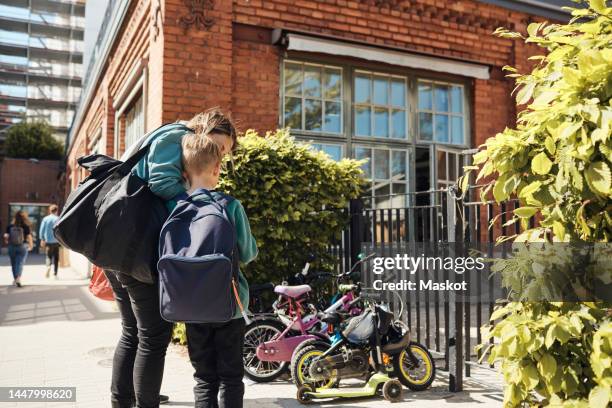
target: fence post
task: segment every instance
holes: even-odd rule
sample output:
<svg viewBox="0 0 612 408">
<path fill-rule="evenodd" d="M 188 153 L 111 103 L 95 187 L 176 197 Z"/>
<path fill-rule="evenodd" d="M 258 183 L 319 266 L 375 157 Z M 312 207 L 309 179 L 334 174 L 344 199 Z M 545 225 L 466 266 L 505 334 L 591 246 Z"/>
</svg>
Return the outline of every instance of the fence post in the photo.
<svg viewBox="0 0 612 408">
<path fill-rule="evenodd" d="M 363 201 L 360 197 L 356 199 L 351 199 L 349 202 L 350 230 L 349 242 L 350 252 L 350 267 L 356 262 L 361 251 L 361 246 L 364 235 L 363 208 L 364 206 Z"/>
<path fill-rule="evenodd" d="M 464 364 L 463 349 L 463 303 L 457 301 L 454 291 L 449 291 L 449 313 L 447 317 L 449 320 L 449 332 L 445 335 L 450 336 L 447 342 L 447 354 L 449 366 L 449 391 L 454 392 L 458 392 L 463 390 L 463 368 Z M 454 191 L 450 190 L 447 202 L 447 222 L 449 249 L 454 249 L 452 245 L 456 240 L 456 209 L 457 201 L 454 195 Z M 452 277 L 451 280 L 455 282 L 456 274 L 451 273 Z"/>
</svg>

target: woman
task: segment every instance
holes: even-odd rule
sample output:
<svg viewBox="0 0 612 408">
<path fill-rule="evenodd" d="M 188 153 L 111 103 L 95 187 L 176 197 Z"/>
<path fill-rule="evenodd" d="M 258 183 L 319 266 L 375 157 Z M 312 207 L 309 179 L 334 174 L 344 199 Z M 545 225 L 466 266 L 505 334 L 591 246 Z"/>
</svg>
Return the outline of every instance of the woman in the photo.
<svg viewBox="0 0 612 408">
<path fill-rule="evenodd" d="M 28 253 L 33 247 L 33 241 L 31 231 L 31 223 L 27 215 L 24 211 L 20 210 L 15 215 L 11 223 L 8 227 L 4 235 L 5 241 L 8 245 L 8 250 L 14 279 L 13 284 L 21 288 L 21 277 L 23 269 Z"/>
<path fill-rule="evenodd" d="M 134 403 L 139 408 L 156 407 L 168 401 L 168 397 L 159 395 L 163 374 L 165 357 L 172 330 L 172 324 L 163 320 L 160 314 L 158 284 L 145 284 L 131 277 L 128 271 L 105 271 L 116 298 L 122 321 L 122 333 L 114 353 L 111 387 L 111 402 L 113 407 L 132 407 Z M 186 124 L 187 128 L 174 124 L 167 125 L 154 132 L 144 143 L 151 144 L 147 156 L 138 163 L 134 170 L 135 174 L 147 181 L 152 192 L 164 200 L 170 211 L 175 205 L 177 200 L 186 197 L 181 158 L 181 144 L 183 136 L 190 130 L 197 134 L 213 133 L 212 137 L 220 146 L 222 153 L 226 154 L 233 150 L 236 140 L 236 134 L 232 121 L 215 108 L 197 115 Z M 214 123 L 214 129 L 205 128 L 204 124 Z"/>
</svg>

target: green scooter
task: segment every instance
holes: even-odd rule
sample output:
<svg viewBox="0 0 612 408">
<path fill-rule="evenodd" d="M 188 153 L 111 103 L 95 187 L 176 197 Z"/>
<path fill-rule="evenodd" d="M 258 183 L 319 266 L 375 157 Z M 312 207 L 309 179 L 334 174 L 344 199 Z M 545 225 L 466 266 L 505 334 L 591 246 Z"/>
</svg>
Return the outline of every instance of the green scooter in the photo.
<svg viewBox="0 0 612 408">
<path fill-rule="evenodd" d="M 308 369 L 310 378 L 313 382 L 307 383 L 298 388 L 297 395 L 298 401 L 306 405 L 317 399 L 342 398 L 354 398 L 374 396 L 380 393 L 387 400 L 391 402 L 397 402 L 402 400 L 403 388 L 402 383 L 397 379 L 390 378 L 385 369 L 383 362 L 383 355 L 390 351 L 395 352 L 403 349 L 409 344 L 409 335 L 407 334 L 395 344 L 381 346 L 381 340 L 389 331 L 393 318 L 393 314 L 386 310 L 384 306 L 376 304 L 370 304 L 362 314 L 349 320 L 347 327 L 343 330 L 341 338 L 322 354 L 312 360 Z M 318 384 L 328 384 L 340 379 L 349 377 L 356 378 L 369 376 L 366 383 L 358 388 L 345 388 L 315 387 L 314 382 Z M 372 371 L 369 364 L 373 364 L 374 374 L 369 375 Z"/>
</svg>

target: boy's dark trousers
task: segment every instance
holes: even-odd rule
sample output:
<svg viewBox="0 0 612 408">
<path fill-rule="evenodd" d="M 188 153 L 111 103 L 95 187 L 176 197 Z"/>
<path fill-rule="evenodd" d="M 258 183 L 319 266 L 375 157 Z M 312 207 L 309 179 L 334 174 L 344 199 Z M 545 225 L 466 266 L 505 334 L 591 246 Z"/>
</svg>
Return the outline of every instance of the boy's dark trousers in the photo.
<svg viewBox="0 0 612 408">
<path fill-rule="evenodd" d="M 59 243 L 46 243 L 46 252 L 47 260 L 49 267 L 53 266 L 54 270 L 54 274 L 56 277 L 58 273 L 59 255 Z"/>
<path fill-rule="evenodd" d="M 194 377 L 197 383 L 194 388 L 195 408 L 243 408 L 244 385 L 242 381 L 244 372 L 242 354 L 245 330 L 245 322 L 241 317 L 226 323 L 216 324 L 186 324 L 186 328 L 189 357 L 195 370 Z"/>
</svg>

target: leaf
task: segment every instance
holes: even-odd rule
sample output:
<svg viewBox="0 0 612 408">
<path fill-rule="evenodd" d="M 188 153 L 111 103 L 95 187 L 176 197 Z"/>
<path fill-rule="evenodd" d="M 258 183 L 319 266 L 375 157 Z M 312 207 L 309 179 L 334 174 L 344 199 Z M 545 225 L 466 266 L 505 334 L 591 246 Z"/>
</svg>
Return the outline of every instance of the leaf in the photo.
<svg viewBox="0 0 612 408">
<path fill-rule="evenodd" d="M 607 408 L 609 403 L 612 398 L 610 388 L 600 385 L 591 390 L 589 394 L 589 404 L 591 408 Z"/>
<path fill-rule="evenodd" d="M 590 8 L 601 14 L 607 14 L 606 11 L 607 6 L 606 5 L 606 1 L 604 0 L 590 0 Z"/>
<path fill-rule="evenodd" d="M 539 383 L 540 379 L 537 368 L 533 364 L 529 364 L 521 369 L 521 380 L 527 389 L 528 390 L 533 390 Z"/>
<path fill-rule="evenodd" d="M 594 192 L 605 196 L 609 195 L 612 182 L 612 175 L 608 166 L 605 162 L 599 161 L 590 164 L 584 174 L 588 185 Z"/>
<path fill-rule="evenodd" d="M 537 365 L 539 373 L 546 379 L 548 380 L 552 379 L 556 372 L 557 366 L 556 360 L 548 353 L 544 353 Z"/>
<path fill-rule="evenodd" d="M 537 213 L 539 209 L 536 207 L 521 207 L 514 210 L 514 213 L 517 217 L 522 218 L 530 218 Z"/>
<path fill-rule="evenodd" d="M 558 238 L 562 243 L 565 239 L 565 228 L 563 224 L 557 221 L 554 221 L 552 227 L 554 236 Z"/>
<path fill-rule="evenodd" d="M 534 80 L 532 80 L 526 84 L 521 88 L 517 94 L 516 99 L 518 105 L 522 105 L 525 104 L 531 99 L 536 83 Z"/>
<path fill-rule="evenodd" d="M 534 173 L 542 175 L 545 175 L 549 173 L 552 167 L 553 163 L 549 159 L 545 152 L 541 152 L 534 157 L 531 164 L 531 168 Z"/>
<path fill-rule="evenodd" d="M 546 149 L 550 155 L 554 155 L 556 150 L 556 146 L 554 141 L 552 137 L 548 136 L 545 140 L 545 145 Z"/>
</svg>

